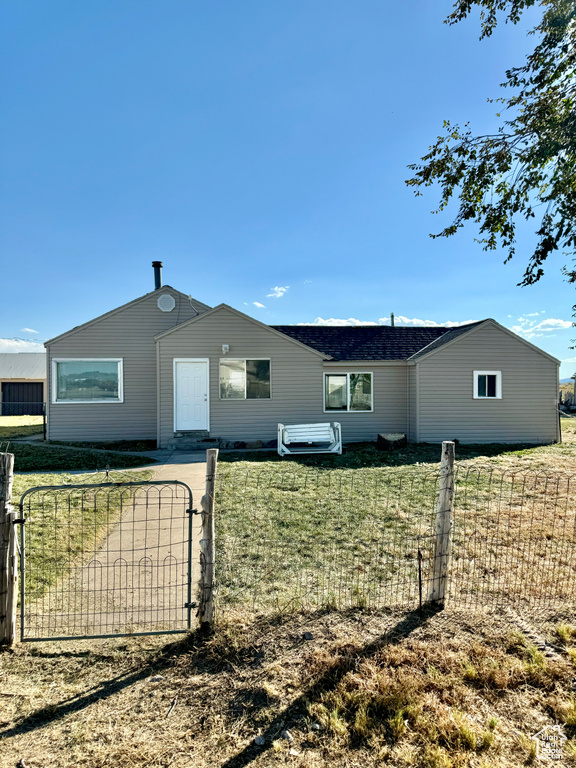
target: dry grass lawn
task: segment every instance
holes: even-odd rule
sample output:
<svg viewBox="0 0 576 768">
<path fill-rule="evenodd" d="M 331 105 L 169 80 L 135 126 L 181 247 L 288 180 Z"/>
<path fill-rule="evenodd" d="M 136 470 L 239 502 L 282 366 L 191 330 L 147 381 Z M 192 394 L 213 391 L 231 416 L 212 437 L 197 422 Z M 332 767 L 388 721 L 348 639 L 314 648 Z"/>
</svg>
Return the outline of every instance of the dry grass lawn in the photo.
<svg viewBox="0 0 576 768">
<path fill-rule="evenodd" d="M 432 568 L 440 446 L 427 444 L 411 445 L 390 453 L 377 451 L 373 443 L 347 446 L 342 456 L 318 455 L 281 459 L 271 454 L 222 455 L 216 499 L 220 596 L 229 604 L 256 609 L 281 611 L 284 606 L 314 608 L 397 607 L 415 604 L 418 590 L 418 556 L 425 593 Z M 564 443 L 552 445 L 457 445 L 457 486 L 452 540 L 453 566 L 458 572 L 456 597 L 460 607 L 512 596 L 516 599 L 574 601 L 576 582 L 572 553 L 576 544 L 575 510 L 572 501 L 576 471 L 576 419 L 562 419 Z"/>
<path fill-rule="evenodd" d="M 531 735 L 547 725 L 562 724 L 569 739 L 564 748 L 564 765 L 576 766 L 575 626 L 561 622 L 549 635 L 560 652 L 551 659 L 542 654 L 513 626 L 500 617 L 443 613 L 426 617 L 356 611 L 345 613 L 295 614 L 265 625 L 231 616 L 213 640 L 194 636 L 169 644 L 163 638 L 82 642 L 18 647 L 0 657 L 0 768 L 73 768 L 137 768 L 235 768 L 289 765 L 299 768 L 357 767 L 508 768 L 534 764 L 535 748 Z"/>
<path fill-rule="evenodd" d="M 562 765 L 576 767 L 576 616 L 560 612 L 544 621 L 527 614 L 549 644 L 540 650 L 534 637 L 509 614 L 447 611 L 431 614 L 363 610 L 299 612 L 259 619 L 241 607 L 222 613 L 216 635 L 210 639 L 196 634 L 174 641 L 164 637 L 25 644 L 0 654 L 0 768 L 270 768 L 287 764 L 296 768 L 421 768 L 514 768 L 538 764 L 531 735 L 548 725 L 561 725 L 567 738 Z M 576 420 L 562 420 L 565 442 L 558 446 L 458 449 L 461 468 L 576 473 Z M 439 447 L 415 447 L 403 457 L 388 457 L 402 466 L 424 464 L 434 469 Z M 371 472 L 384 457 L 359 452 L 359 467 Z"/>
</svg>

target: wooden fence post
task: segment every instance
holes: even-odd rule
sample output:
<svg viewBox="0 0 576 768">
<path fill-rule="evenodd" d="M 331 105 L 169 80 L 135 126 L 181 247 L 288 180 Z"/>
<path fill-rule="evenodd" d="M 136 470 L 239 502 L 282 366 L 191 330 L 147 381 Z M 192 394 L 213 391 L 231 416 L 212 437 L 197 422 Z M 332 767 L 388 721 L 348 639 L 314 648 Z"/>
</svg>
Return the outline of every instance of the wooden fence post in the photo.
<svg viewBox="0 0 576 768">
<path fill-rule="evenodd" d="M 215 606 L 215 532 L 214 509 L 215 482 L 217 469 L 218 449 L 208 449 L 207 457 L 206 492 L 201 501 L 202 513 L 202 537 L 200 543 L 201 550 L 200 555 L 201 574 L 198 616 L 200 627 L 204 631 L 213 629 Z"/>
<path fill-rule="evenodd" d="M 430 586 L 427 602 L 444 604 L 447 589 L 454 494 L 455 481 L 454 472 L 455 444 L 450 441 L 443 441 L 442 446 L 441 464 L 439 480 L 440 485 L 435 528 L 435 545 L 432 580 Z"/>
<path fill-rule="evenodd" d="M 0 645 L 12 645 L 15 639 L 17 590 L 17 551 L 15 526 L 13 522 L 14 516 L 11 505 L 13 477 L 14 455 L 7 453 L 0 453 Z"/>
</svg>

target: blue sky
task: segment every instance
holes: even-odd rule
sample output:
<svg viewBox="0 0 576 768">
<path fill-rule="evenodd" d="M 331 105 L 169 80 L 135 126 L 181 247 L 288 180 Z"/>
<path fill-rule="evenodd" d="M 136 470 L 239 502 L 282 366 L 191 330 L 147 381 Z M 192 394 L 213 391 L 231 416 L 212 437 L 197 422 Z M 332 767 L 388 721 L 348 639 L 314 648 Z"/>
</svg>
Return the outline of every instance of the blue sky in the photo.
<svg viewBox="0 0 576 768">
<path fill-rule="evenodd" d="M 418 199 L 405 185 L 409 163 L 419 160 L 446 120 L 470 122 L 479 133 L 495 128 L 494 106 L 486 98 L 497 95 L 506 68 L 520 63 L 534 41 L 525 35 L 536 13 L 516 27 L 502 27 L 488 40 L 478 42 L 478 18 L 451 28 L 442 23 L 452 4 L 443 0 L 368 1 L 310 0 L 199 3 L 194 0 L 50 0 L 24 0 L 4 6 L 0 43 L 2 122 L 0 126 L 0 244 L 4 287 L 0 329 L 2 339 L 47 339 L 152 289 L 151 260 L 163 260 L 165 282 L 211 305 L 225 302 L 270 324 L 326 321 L 379 322 L 393 311 L 401 322 L 446 323 L 493 317 L 563 360 L 562 377 L 576 370 L 576 351 L 570 350 L 573 290 L 561 277 L 562 255 L 550 261 L 545 279 L 532 288 L 517 288 L 534 240 L 529 227 L 521 234 L 516 261 L 503 265 L 504 254 L 483 252 L 471 227 L 448 241 L 429 238 L 448 218 L 430 215 L 438 200 L 433 190 Z M 32 349 L 31 345 L 0 340 L 0 349 Z"/>
</svg>

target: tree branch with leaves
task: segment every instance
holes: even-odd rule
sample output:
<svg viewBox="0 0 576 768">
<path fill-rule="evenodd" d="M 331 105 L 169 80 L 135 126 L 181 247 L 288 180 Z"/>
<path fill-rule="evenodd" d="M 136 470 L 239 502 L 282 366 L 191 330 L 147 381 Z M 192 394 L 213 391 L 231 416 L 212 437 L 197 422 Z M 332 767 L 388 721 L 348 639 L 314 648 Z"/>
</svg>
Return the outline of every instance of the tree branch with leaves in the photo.
<svg viewBox="0 0 576 768">
<path fill-rule="evenodd" d="M 544 263 L 551 254 L 561 250 L 574 257 L 576 251 L 576 2 L 567 0 L 458 0 L 446 23 L 455 24 L 468 16 L 475 6 L 481 8 L 481 38 L 490 36 L 501 20 L 517 24 L 523 11 L 536 4 L 542 8 L 542 20 L 532 31 L 539 41 L 522 66 L 507 71 L 502 87 L 510 90 L 510 95 L 493 100 L 500 105 L 497 116 L 508 115 L 496 133 L 487 135 L 474 135 L 468 123 L 462 127 L 445 120 L 444 131 L 420 162 L 409 166 L 415 175 L 405 182 L 421 195 L 420 188 L 440 184 L 440 202 L 436 213 L 445 209 L 454 198 L 458 201 L 458 210 L 452 223 L 431 237 L 447 237 L 453 235 L 468 222 L 476 223 L 484 250 L 505 249 L 508 262 L 515 254 L 517 226 L 521 220 L 534 220 L 537 240 L 520 285 L 531 285 L 544 275 Z M 565 268 L 564 272 L 569 282 L 576 282 L 576 271 Z"/>
</svg>

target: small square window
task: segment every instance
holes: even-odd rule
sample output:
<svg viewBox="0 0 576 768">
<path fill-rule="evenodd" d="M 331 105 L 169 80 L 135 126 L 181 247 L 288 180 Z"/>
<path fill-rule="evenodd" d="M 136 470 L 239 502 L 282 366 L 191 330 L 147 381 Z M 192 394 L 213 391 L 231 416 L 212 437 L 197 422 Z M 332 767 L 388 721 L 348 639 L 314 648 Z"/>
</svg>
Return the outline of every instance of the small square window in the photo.
<svg viewBox="0 0 576 768">
<path fill-rule="evenodd" d="M 474 399 L 502 399 L 502 376 L 501 371 L 473 371 Z"/>
</svg>

